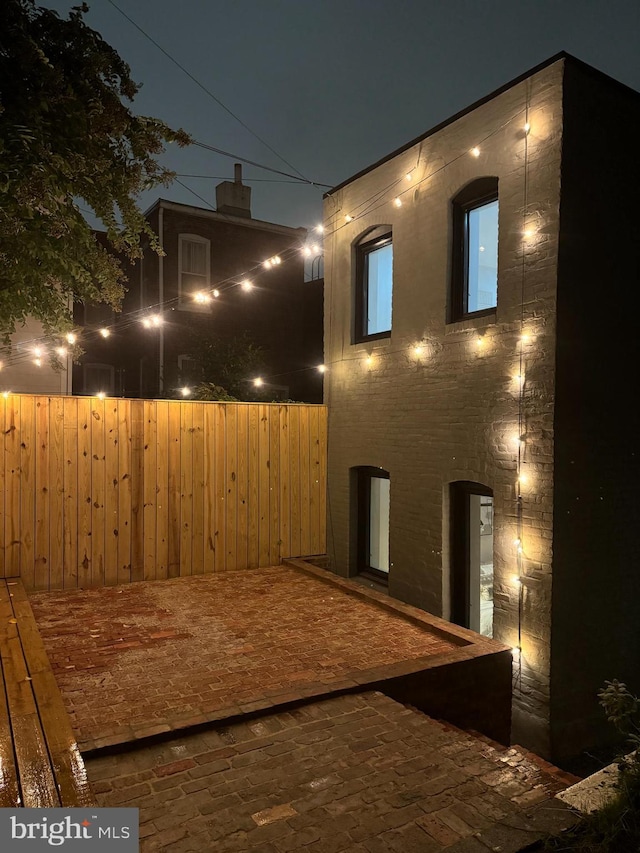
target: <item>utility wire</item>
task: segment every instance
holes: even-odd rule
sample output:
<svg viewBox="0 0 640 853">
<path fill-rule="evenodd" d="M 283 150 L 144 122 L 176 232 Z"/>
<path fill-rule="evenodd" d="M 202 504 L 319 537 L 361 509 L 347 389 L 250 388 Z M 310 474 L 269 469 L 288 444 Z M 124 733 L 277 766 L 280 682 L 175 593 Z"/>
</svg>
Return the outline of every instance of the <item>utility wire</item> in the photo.
<svg viewBox="0 0 640 853">
<path fill-rule="evenodd" d="M 203 91 L 240 124 L 244 128 L 262 144 L 291 169 L 302 179 L 311 183 L 299 170 L 281 155 L 268 143 L 256 133 L 238 116 L 229 108 L 210 90 L 205 86 L 186 68 L 170 54 L 112 0 L 107 1 L 142 34 L 153 44 L 172 62 L 184 73 Z"/>
<path fill-rule="evenodd" d="M 312 186 L 327 188 L 332 188 L 332 185 L 318 182 L 291 174 L 271 167 L 265 166 L 257 162 L 237 155 L 207 144 L 192 140 L 192 144 L 194 145 L 221 155 L 233 158 L 249 165 L 275 173 L 294 180 L 300 182 L 308 184 Z M 112 3 L 112 0 L 107 1 Z"/>
</svg>

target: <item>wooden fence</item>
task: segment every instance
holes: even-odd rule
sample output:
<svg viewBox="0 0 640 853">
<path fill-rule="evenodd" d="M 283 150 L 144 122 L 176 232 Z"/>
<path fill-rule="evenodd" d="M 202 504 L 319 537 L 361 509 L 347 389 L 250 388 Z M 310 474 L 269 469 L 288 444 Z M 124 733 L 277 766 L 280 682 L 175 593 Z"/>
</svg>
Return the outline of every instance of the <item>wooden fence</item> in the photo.
<svg viewBox="0 0 640 853">
<path fill-rule="evenodd" d="M 2 434 L 0 468 L 0 577 L 21 577 L 27 589 L 50 589 L 108 585 L 278 564 L 281 557 L 324 553 L 325 545 L 327 418 L 324 406 L 185 402 L 12 395 L 0 398 L 0 427 Z"/>
</svg>

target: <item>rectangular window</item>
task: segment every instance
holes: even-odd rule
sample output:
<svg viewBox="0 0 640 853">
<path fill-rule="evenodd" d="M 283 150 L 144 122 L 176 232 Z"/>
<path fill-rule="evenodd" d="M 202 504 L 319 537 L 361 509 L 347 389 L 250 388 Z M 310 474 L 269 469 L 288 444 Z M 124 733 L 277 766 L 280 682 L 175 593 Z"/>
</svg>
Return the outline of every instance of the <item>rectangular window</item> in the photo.
<svg viewBox="0 0 640 853">
<path fill-rule="evenodd" d="M 498 201 L 496 200 L 467 211 L 467 314 L 494 308 L 497 304 L 498 242 Z"/>
<path fill-rule="evenodd" d="M 388 472 L 376 467 L 360 467 L 355 469 L 357 476 L 357 510 L 354 521 L 357 532 L 357 572 L 370 574 L 386 582 L 390 568 L 389 530 L 390 514 L 390 481 Z"/>
<path fill-rule="evenodd" d="M 369 555 L 368 563 L 369 567 L 383 572 L 389 573 L 389 521 L 390 499 L 390 480 L 372 476 L 370 483 L 369 530 L 369 541 L 368 545 Z"/>
<path fill-rule="evenodd" d="M 493 569 L 493 497 L 490 489 L 478 483 L 456 482 L 451 485 L 451 504 L 452 514 L 451 537 L 452 572 L 452 621 L 488 637 L 493 637 L 494 578 Z"/>
<path fill-rule="evenodd" d="M 387 234 L 385 236 L 359 244 L 356 248 L 357 252 L 356 274 L 357 278 L 356 295 L 356 319 L 355 342 L 390 336 L 392 320 L 393 262 L 393 250 L 391 236 Z"/>
<path fill-rule="evenodd" d="M 195 299 L 197 294 L 208 294 L 210 287 L 210 242 L 195 235 L 179 235 L 179 280 L 178 284 L 180 301 L 179 307 L 199 311 L 211 309 L 209 303 Z"/>
</svg>

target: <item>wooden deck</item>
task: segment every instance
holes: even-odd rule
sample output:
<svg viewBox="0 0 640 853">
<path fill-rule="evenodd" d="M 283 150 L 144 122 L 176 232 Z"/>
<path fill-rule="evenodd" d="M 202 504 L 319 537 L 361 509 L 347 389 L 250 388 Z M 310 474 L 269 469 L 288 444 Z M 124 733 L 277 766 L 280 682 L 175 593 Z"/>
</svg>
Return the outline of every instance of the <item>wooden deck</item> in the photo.
<svg viewBox="0 0 640 853">
<path fill-rule="evenodd" d="M 23 586 L 20 581 L 0 581 L 0 807 L 82 807 L 94 805 L 95 801 L 88 782 L 83 761 L 41 639 Z"/>
</svg>

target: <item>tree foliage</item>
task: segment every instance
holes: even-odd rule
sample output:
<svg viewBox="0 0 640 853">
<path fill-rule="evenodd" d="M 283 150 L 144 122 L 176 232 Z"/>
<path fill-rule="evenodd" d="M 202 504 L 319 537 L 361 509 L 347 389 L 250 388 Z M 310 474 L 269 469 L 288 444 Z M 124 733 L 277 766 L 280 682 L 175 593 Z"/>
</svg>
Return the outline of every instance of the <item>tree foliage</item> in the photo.
<svg viewBox="0 0 640 853">
<path fill-rule="evenodd" d="M 110 46 L 84 22 L 87 5 L 73 8 L 67 18 L 35 5 L 34 0 L 2 0 L 0 7 L 0 334 L 6 339 L 30 315 L 40 320 L 48 332 L 65 329 L 70 325 L 70 300 L 105 302 L 117 310 L 123 295 L 123 274 L 115 257 L 97 242 L 78 205 L 84 202 L 104 224 L 110 244 L 118 253 L 131 260 L 139 256 L 142 235 L 159 252 L 158 242 L 137 206 L 136 198 L 142 191 L 170 181 L 172 174 L 155 160 L 167 143 L 187 144 L 190 138 L 182 131 L 174 131 L 157 119 L 133 115 L 129 105 L 139 88 L 131 79 L 129 67 Z"/>
<path fill-rule="evenodd" d="M 183 375 L 182 381 L 187 382 L 196 381 L 195 395 L 197 399 L 208 400 L 242 400 L 249 401 L 267 399 L 268 395 L 264 390 L 255 388 L 251 380 L 259 376 L 264 370 L 264 350 L 255 344 L 247 333 L 227 338 L 205 329 L 194 331 L 188 351 L 189 358 L 197 365 L 196 375 Z"/>
</svg>

